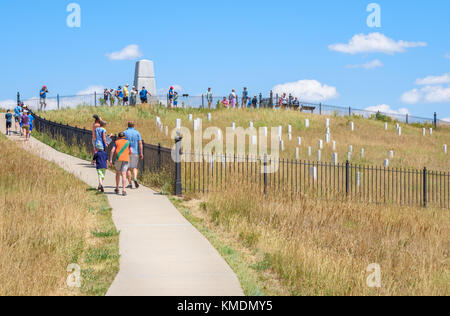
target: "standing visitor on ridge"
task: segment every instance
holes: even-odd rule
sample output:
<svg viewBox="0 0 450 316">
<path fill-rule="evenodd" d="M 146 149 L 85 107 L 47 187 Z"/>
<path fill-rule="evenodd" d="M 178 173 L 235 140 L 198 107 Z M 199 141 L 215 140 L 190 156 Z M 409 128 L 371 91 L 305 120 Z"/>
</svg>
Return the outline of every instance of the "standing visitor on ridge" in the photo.
<svg viewBox="0 0 450 316">
<path fill-rule="evenodd" d="M 210 88 L 208 88 L 208 90 L 206 94 L 206 99 L 208 103 L 208 108 L 211 109 L 212 104 L 213 100 L 213 96 L 212 89 Z"/>
<path fill-rule="evenodd" d="M 244 109 L 246 106 L 248 101 L 248 97 L 249 93 L 246 87 L 244 87 L 242 94 L 242 102 L 241 109 Z"/>
<path fill-rule="evenodd" d="M 145 87 L 142 87 L 142 89 L 139 94 L 140 94 L 141 105 L 142 104 L 144 104 L 148 103 L 148 96 L 151 96 L 151 94 L 147 91 Z"/>
<path fill-rule="evenodd" d="M 137 96 L 138 92 L 135 86 L 133 86 L 131 91 L 130 94 L 130 105 L 132 106 L 136 106 L 137 104 Z"/>
<path fill-rule="evenodd" d="M 174 96 L 175 91 L 174 93 L 174 88 L 172 85 L 169 90 L 168 96 L 169 102 L 168 106 L 171 110 L 173 107 Z"/>
<path fill-rule="evenodd" d="M 115 93 L 116 96 L 118 100 L 118 104 L 119 106 L 123 105 L 123 99 L 124 95 L 123 94 L 122 88 L 123 87 L 119 86 Z"/>
<path fill-rule="evenodd" d="M 114 160 L 114 165 L 116 172 L 116 186 L 115 193 L 118 194 L 120 193 L 120 181 L 122 176 L 122 195 L 126 196 L 127 194 L 125 190 L 126 186 L 127 173 L 129 168 L 130 157 L 133 153 L 130 146 L 130 142 L 126 140 L 124 132 L 118 135 L 119 139 L 115 143 L 112 149 L 110 157 L 110 165 L 113 165 Z"/>
<path fill-rule="evenodd" d="M 127 174 L 129 184 L 127 188 L 132 189 L 132 172 L 133 174 L 133 178 L 136 189 L 139 188 L 138 177 L 138 170 L 139 160 L 143 160 L 144 156 L 143 155 L 143 143 L 141 135 L 135 128 L 135 122 L 128 122 L 128 129 L 124 133 L 126 140 L 130 141 L 130 146 L 133 152 L 130 157 L 130 161 L 129 168 Z"/>
<path fill-rule="evenodd" d="M 46 86 L 44 85 L 42 89 L 40 91 L 40 109 L 41 111 L 46 109 L 47 104 L 46 101 L 47 95 L 49 92 Z"/>
<path fill-rule="evenodd" d="M 130 97 L 129 88 L 129 84 L 126 84 L 123 89 L 123 104 L 124 106 L 128 106 L 129 104 L 129 95 Z"/>
</svg>

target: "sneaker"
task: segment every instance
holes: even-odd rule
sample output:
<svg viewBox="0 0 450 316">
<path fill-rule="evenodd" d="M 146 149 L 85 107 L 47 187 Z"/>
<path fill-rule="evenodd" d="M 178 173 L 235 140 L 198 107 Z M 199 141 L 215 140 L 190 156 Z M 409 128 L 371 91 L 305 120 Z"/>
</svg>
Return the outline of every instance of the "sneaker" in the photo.
<svg viewBox="0 0 450 316">
<path fill-rule="evenodd" d="M 117 189 L 116 189 L 113 191 L 117 194 L 119 194 L 121 192 Z"/>
<path fill-rule="evenodd" d="M 125 191 L 123 191 L 122 194 L 122 196 L 127 196 L 127 192 Z"/>
<path fill-rule="evenodd" d="M 138 182 L 139 181 L 134 181 L 134 183 L 137 190 L 140 186 Z"/>
<path fill-rule="evenodd" d="M 105 192 L 104 189 L 104 187 L 102 186 L 100 186 L 100 190 L 103 194 Z"/>
<path fill-rule="evenodd" d="M 129 189 L 133 189 L 132 184 L 130 184 L 125 188 Z"/>
</svg>

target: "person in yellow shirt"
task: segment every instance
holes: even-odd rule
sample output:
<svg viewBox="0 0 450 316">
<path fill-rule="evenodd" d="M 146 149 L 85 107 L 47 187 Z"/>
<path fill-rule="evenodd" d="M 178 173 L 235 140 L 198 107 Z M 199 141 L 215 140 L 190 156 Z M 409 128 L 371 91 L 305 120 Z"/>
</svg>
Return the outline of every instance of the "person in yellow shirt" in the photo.
<svg viewBox="0 0 450 316">
<path fill-rule="evenodd" d="M 123 101 L 123 105 L 125 106 L 129 105 L 129 98 L 130 94 L 129 89 L 129 84 L 127 84 L 124 86 L 123 93 L 124 96 Z"/>
<path fill-rule="evenodd" d="M 119 195 L 120 181 L 121 176 L 122 178 L 122 189 L 123 187 L 122 195 L 126 196 L 127 194 L 125 190 L 126 186 L 127 174 L 128 168 L 129 170 L 130 157 L 133 153 L 130 143 L 126 138 L 125 133 L 120 133 L 116 142 L 115 143 L 110 155 L 110 165 L 113 165 L 113 160 L 116 173 L 116 186 L 115 193 Z"/>
</svg>

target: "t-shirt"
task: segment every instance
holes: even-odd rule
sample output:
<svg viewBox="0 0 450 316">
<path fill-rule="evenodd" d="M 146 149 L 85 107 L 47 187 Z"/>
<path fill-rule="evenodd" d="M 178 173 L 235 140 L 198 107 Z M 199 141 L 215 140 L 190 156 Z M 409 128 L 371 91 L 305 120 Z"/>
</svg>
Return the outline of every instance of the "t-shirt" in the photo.
<svg viewBox="0 0 450 316">
<path fill-rule="evenodd" d="M 213 97 L 213 93 L 208 91 L 206 94 L 206 97 L 208 101 L 212 101 Z"/>
<path fill-rule="evenodd" d="M 29 116 L 27 115 L 23 115 L 22 118 L 22 124 L 25 125 L 29 125 L 30 121 Z"/>
<path fill-rule="evenodd" d="M 139 142 L 142 141 L 141 135 L 140 134 L 136 129 L 132 128 L 128 128 L 124 133 L 126 138 L 130 143 L 130 145 L 134 155 L 139 155 Z"/>
<path fill-rule="evenodd" d="M 14 113 L 15 117 L 19 117 L 20 115 L 21 110 L 22 112 L 22 107 L 18 106 L 16 106 L 14 110 Z"/>
<path fill-rule="evenodd" d="M 174 90 L 169 90 L 169 99 L 173 99 L 174 97 Z"/>
<path fill-rule="evenodd" d="M 30 126 L 32 126 L 33 125 L 34 117 L 30 114 L 28 115 L 29 119 Z"/>
<path fill-rule="evenodd" d="M 108 157 L 106 152 L 104 151 L 99 151 L 94 155 L 93 159 L 96 163 L 96 168 L 99 169 L 107 169 L 107 163 Z"/>
<path fill-rule="evenodd" d="M 124 162 L 130 162 L 129 141 L 125 139 L 120 139 L 115 142 L 115 146 L 116 150 L 115 153 L 117 161 Z M 124 147 L 128 145 L 128 147 L 126 148 Z M 120 153 L 120 158 L 119 156 Z"/>
<path fill-rule="evenodd" d="M 147 98 L 148 93 L 147 90 L 141 90 L 140 93 L 140 98 L 144 98 L 143 99 Z"/>
<path fill-rule="evenodd" d="M 127 87 L 124 87 L 123 89 L 123 93 L 124 97 L 129 97 L 129 92 Z"/>
<path fill-rule="evenodd" d="M 244 98 L 248 98 L 248 91 L 246 90 L 244 90 L 242 96 Z"/>
<path fill-rule="evenodd" d="M 123 94 L 122 90 L 117 90 L 117 93 L 119 98 L 123 98 L 124 95 Z"/>
<path fill-rule="evenodd" d="M 10 113 L 6 113 L 5 118 L 7 123 L 11 123 L 12 121 L 12 114 Z"/>
<path fill-rule="evenodd" d="M 104 149 L 106 148 L 106 144 L 104 143 L 103 136 L 106 132 L 105 128 L 99 127 L 97 129 L 96 127 L 95 134 L 96 137 L 95 142 L 95 147 L 97 148 L 98 145 L 101 145 L 103 148 Z"/>
<path fill-rule="evenodd" d="M 43 89 L 41 89 L 40 92 L 40 97 L 42 98 L 46 98 L 47 94 L 47 90 Z"/>
</svg>

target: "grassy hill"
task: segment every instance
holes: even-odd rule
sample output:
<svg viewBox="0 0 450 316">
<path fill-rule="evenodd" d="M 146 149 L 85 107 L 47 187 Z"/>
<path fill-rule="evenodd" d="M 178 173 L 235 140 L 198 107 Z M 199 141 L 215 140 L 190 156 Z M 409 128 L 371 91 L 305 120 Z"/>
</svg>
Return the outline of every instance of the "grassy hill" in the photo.
<svg viewBox="0 0 450 316">
<path fill-rule="evenodd" d="M 422 126 L 401 124 L 402 130 L 402 136 L 398 136 L 395 122 L 388 122 L 388 131 L 384 131 L 384 122 L 379 120 L 362 118 L 357 116 L 349 117 L 320 116 L 290 111 L 258 110 L 216 110 L 212 111 L 196 109 L 178 109 L 170 111 L 164 108 L 98 107 L 85 107 L 81 108 L 46 112 L 41 114 L 46 118 L 55 121 L 90 129 L 92 122 L 92 116 L 95 112 L 108 122 L 107 131 L 116 133 L 126 129 L 127 121 L 135 121 L 146 143 L 156 144 L 161 143 L 165 146 L 172 147 L 173 141 L 155 125 L 155 117 L 160 117 L 164 126 L 168 126 L 170 131 L 176 127 L 176 119 L 180 118 L 184 127 L 188 127 L 193 134 L 193 123 L 188 120 L 188 115 L 192 113 L 194 118 L 201 118 L 203 122 L 203 128 L 214 127 L 222 128 L 223 132 L 234 123 L 245 128 L 249 127 L 249 122 L 254 122 L 254 127 L 274 127 L 283 126 L 283 138 L 285 145 L 285 151 L 281 153 L 281 158 L 296 159 L 296 147 L 300 148 L 300 160 L 317 160 L 318 143 L 320 139 L 324 141 L 324 147 L 321 160 L 331 162 L 333 152 L 331 143 L 327 144 L 325 140 L 326 131 L 325 122 L 326 118 L 330 119 L 331 140 L 336 142 L 336 152 L 340 162 L 346 162 L 350 145 L 354 148 L 351 162 L 356 164 L 383 165 L 385 159 L 389 159 L 389 152 L 394 150 L 394 158 L 390 162 L 390 167 L 413 168 L 420 169 L 426 166 L 430 170 L 446 171 L 450 170 L 450 160 L 443 150 L 444 144 L 450 145 L 450 126 L 442 126 L 431 135 L 427 126 L 427 136 L 422 136 Z M 288 125 L 292 126 L 292 141 L 288 141 Z M 355 122 L 355 132 L 350 131 L 350 122 Z M 310 128 L 305 128 L 305 119 L 310 119 Z M 302 137 L 302 145 L 298 146 L 296 137 Z M 312 146 L 312 157 L 308 156 L 308 146 Z M 212 112 L 212 121 L 207 120 L 208 112 Z M 365 149 L 365 158 L 361 157 L 361 148 Z"/>
<path fill-rule="evenodd" d="M 89 191 L 85 184 L 55 165 L 25 151 L 16 144 L 0 135 L 0 145 L 2 149 L 0 176 L 0 256 L 0 296 L 22 295 L 104 295 L 118 272 L 118 234 L 112 221 L 111 212 L 105 197 Z M 82 270 L 82 289 L 70 289 L 66 286 L 67 266 L 73 263 L 78 264 Z"/>
</svg>

